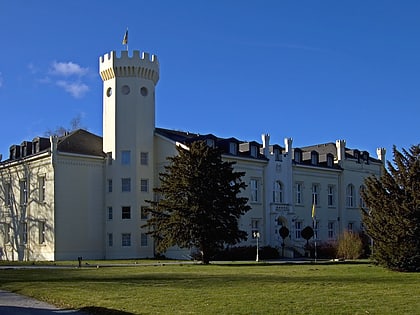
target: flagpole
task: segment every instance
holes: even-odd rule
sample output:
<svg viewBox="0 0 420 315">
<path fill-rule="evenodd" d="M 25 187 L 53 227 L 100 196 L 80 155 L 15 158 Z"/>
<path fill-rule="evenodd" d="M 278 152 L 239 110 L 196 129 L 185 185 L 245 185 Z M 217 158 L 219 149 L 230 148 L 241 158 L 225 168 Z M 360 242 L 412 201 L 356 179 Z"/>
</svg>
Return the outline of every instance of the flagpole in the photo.
<svg viewBox="0 0 420 315">
<path fill-rule="evenodd" d="M 122 44 L 125 45 L 127 52 L 128 50 L 128 28 L 127 28 L 122 41 Z"/>
<path fill-rule="evenodd" d="M 316 207 L 314 202 L 313 201 L 312 210 L 312 214 L 311 212 L 313 222 L 314 238 L 314 253 L 315 259 L 314 261 L 316 264 L 317 260 L 317 241 L 316 224 L 316 211 L 315 207 Z"/>
</svg>

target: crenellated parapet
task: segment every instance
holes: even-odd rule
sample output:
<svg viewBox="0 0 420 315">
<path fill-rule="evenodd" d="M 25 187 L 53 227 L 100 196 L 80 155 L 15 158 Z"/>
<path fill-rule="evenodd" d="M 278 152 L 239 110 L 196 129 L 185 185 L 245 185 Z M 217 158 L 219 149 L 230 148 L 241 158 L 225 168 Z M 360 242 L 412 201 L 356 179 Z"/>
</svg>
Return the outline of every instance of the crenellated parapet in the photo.
<svg viewBox="0 0 420 315">
<path fill-rule="evenodd" d="M 140 51 L 134 49 L 132 56 L 129 56 L 128 51 L 121 51 L 121 55 L 118 57 L 116 51 L 112 51 L 100 57 L 99 61 L 100 69 L 100 74 L 103 81 L 109 80 L 118 77 L 138 77 L 153 81 L 156 86 L 159 79 L 159 63 L 156 55 L 150 55 L 149 53 L 143 52 L 140 56 Z"/>
</svg>

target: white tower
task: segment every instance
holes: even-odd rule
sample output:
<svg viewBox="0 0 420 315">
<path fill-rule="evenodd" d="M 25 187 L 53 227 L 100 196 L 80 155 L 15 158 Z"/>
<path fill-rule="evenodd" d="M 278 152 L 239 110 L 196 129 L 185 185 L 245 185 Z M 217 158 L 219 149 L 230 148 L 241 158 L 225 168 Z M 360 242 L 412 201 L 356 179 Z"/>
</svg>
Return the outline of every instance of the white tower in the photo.
<svg viewBox="0 0 420 315">
<path fill-rule="evenodd" d="M 156 56 L 134 51 L 132 56 L 128 56 L 128 51 L 121 51 L 121 56 L 117 57 L 117 52 L 113 51 L 100 57 L 99 64 L 100 75 L 103 81 L 103 151 L 109 155 L 105 173 L 105 192 L 105 208 L 107 220 L 105 225 L 106 233 L 106 258 L 123 257 L 153 257 L 153 245 L 140 228 L 145 222 L 142 222 L 142 207 L 146 205 L 145 200 L 153 200 L 152 189 L 154 185 L 154 156 L 155 104 L 155 87 L 159 79 L 159 64 Z"/>
</svg>

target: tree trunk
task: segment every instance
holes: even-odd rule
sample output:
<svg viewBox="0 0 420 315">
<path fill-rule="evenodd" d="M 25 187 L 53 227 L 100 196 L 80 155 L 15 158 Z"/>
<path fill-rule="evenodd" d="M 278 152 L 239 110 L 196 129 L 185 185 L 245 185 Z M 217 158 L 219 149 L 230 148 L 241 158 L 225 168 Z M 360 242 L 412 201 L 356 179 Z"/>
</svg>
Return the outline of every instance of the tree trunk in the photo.
<svg viewBox="0 0 420 315">
<path fill-rule="evenodd" d="M 209 260 L 208 251 L 206 249 L 202 248 L 200 252 L 201 252 L 202 259 L 202 263 L 207 265 L 208 263 L 209 265 L 210 258 Z"/>
</svg>

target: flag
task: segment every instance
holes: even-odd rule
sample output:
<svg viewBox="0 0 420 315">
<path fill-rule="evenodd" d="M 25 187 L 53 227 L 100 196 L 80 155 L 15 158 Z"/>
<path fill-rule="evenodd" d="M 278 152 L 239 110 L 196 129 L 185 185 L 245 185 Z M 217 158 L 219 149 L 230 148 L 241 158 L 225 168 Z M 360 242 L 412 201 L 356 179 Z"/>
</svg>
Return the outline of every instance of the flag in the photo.
<svg viewBox="0 0 420 315">
<path fill-rule="evenodd" d="M 123 39 L 122 42 L 123 45 L 127 45 L 128 43 L 128 28 L 126 31 Z"/>
<path fill-rule="evenodd" d="M 316 215 L 315 210 L 315 203 L 313 203 L 312 208 L 312 219 L 316 218 L 315 217 L 315 213 Z"/>
</svg>

